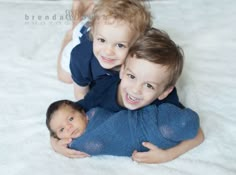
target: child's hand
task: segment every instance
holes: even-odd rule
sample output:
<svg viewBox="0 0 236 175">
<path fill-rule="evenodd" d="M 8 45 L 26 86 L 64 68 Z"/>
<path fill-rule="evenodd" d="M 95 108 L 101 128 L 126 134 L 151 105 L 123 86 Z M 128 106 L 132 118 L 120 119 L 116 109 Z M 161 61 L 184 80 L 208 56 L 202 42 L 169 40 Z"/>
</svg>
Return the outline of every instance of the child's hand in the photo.
<svg viewBox="0 0 236 175">
<path fill-rule="evenodd" d="M 140 152 L 134 151 L 132 155 L 132 159 L 137 162 L 142 163 L 161 163 L 165 162 L 170 161 L 170 158 L 167 151 L 165 150 L 163 150 L 152 144 L 148 142 L 143 142 L 142 145 L 150 150 L 146 152 Z"/>
<path fill-rule="evenodd" d="M 174 159 L 192 149 L 200 144 L 204 141 L 204 135 L 202 129 L 200 128 L 196 137 L 192 139 L 183 141 L 179 144 L 174 147 L 170 148 L 166 150 L 163 150 L 152 144 L 148 142 L 143 142 L 142 145 L 150 150 L 146 152 L 140 152 L 134 151 L 132 155 L 132 159 L 135 161 L 142 163 L 162 163 L 173 160 Z"/>
<path fill-rule="evenodd" d="M 52 137 L 50 138 L 52 147 L 54 150 L 56 152 L 70 158 L 80 158 L 89 157 L 89 155 L 83 152 L 78 151 L 76 150 L 70 149 L 66 146 L 73 140 L 71 139 L 63 139 L 59 140 Z"/>
</svg>

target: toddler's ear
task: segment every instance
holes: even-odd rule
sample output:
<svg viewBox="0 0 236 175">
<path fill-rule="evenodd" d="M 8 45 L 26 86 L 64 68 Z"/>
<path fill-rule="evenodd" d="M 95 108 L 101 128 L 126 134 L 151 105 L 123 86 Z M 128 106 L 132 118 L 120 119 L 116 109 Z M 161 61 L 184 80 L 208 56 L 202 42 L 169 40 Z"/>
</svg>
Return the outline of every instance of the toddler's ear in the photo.
<svg viewBox="0 0 236 175">
<path fill-rule="evenodd" d="M 90 35 L 88 36 L 92 37 L 91 40 L 94 40 L 94 30 L 91 26 L 90 28 Z"/>
<path fill-rule="evenodd" d="M 170 87 L 161 94 L 158 98 L 159 100 L 163 100 L 164 99 L 171 93 L 174 88 L 174 86 Z"/>
<path fill-rule="evenodd" d="M 122 79 L 124 75 L 124 71 L 125 67 L 123 63 L 120 69 L 119 75 L 120 79 Z"/>
</svg>

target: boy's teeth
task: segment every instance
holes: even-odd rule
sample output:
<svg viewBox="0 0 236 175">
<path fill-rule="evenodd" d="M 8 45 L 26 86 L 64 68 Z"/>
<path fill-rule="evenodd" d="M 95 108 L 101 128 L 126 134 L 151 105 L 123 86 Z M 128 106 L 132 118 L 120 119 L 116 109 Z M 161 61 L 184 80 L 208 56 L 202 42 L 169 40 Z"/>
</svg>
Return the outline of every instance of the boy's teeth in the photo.
<svg viewBox="0 0 236 175">
<path fill-rule="evenodd" d="M 134 97 L 133 97 L 129 95 L 128 94 L 129 99 L 134 101 L 138 99 Z"/>
</svg>

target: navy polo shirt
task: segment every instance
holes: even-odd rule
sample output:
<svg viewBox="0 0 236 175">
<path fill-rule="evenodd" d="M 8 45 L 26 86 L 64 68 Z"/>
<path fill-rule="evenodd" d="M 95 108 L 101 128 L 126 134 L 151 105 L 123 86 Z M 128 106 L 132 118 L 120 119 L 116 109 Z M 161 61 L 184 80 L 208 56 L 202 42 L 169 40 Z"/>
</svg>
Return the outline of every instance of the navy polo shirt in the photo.
<svg viewBox="0 0 236 175">
<path fill-rule="evenodd" d="M 120 80 L 118 75 L 113 75 L 115 76 L 107 76 L 103 78 L 96 80 L 95 84 L 86 95 L 83 99 L 77 102 L 78 105 L 82 106 L 85 111 L 87 111 L 95 107 L 101 107 L 111 111 L 117 112 L 121 110 L 122 110 L 126 109 L 118 105 L 117 98 L 118 84 L 119 86 Z"/>
<path fill-rule="evenodd" d="M 95 107 L 101 107 L 114 112 L 118 112 L 118 111 L 126 109 L 127 108 L 121 107 L 118 103 L 117 98 L 118 86 L 120 82 L 119 75 L 114 75 L 116 76 L 107 76 L 101 79 L 97 80 L 95 84 L 92 89 L 88 92 L 84 99 L 81 100 L 77 102 L 77 104 L 83 107 L 85 111 L 87 111 Z M 165 99 L 161 100 L 156 100 L 151 104 L 156 104 L 154 105 L 158 106 L 163 103 L 169 103 L 173 104 L 178 107 L 183 108 L 183 106 L 179 101 L 176 88 L 174 88 L 174 89 Z"/>
<path fill-rule="evenodd" d="M 93 53 L 93 44 L 89 37 L 89 32 L 85 26 L 81 30 L 82 36 L 80 39 L 80 44 L 74 47 L 71 53 L 70 64 L 70 68 L 72 76 L 73 81 L 80 86 L 84 86 L 91 85 L 95 79 L 96 80 L 107 75 L 112 75 L 117 73 L 117 72 L 110 70 L 105 69 L 101 66 L 96 58 Z"/>
</svg>

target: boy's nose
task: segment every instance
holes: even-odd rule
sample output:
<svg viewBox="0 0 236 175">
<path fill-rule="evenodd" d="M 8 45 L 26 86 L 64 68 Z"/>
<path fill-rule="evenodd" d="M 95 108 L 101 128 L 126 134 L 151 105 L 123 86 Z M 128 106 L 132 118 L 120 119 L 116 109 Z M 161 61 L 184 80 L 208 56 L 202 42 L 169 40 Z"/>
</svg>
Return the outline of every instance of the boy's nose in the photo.
<svg viewBox="0 0 236 175">
<path fill-rule="evenodd" d="M 133 84 L 133 86 L 132 90 L 134 94 L 141 94 L 141 85 L 137 84 L 139 83 L 134 83 L 136 84 Z"/>
</svg>

